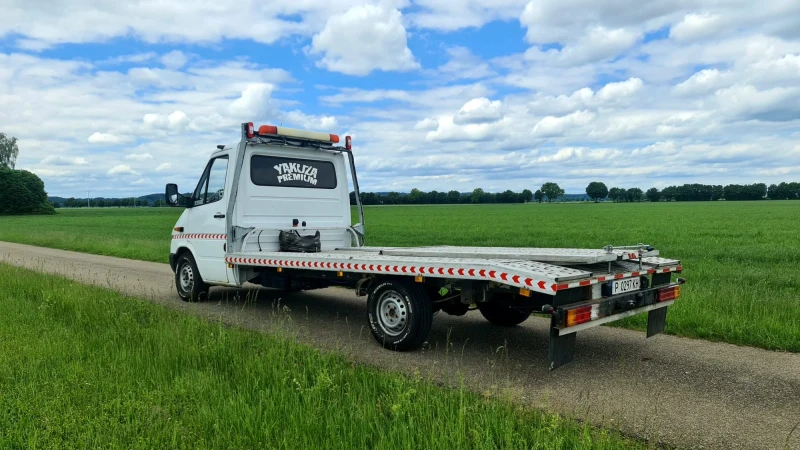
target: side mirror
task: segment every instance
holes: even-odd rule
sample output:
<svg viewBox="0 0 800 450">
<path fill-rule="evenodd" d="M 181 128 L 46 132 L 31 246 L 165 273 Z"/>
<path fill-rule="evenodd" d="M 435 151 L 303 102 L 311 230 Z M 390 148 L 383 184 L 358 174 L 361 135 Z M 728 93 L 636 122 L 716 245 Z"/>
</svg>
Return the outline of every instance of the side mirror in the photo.
<svg viewBox="0 0 800 450">
<path fill-rule="evenodd" d="M 179 193 L 177 184 L 171 183 L 166 185 L 165 194 L 165 200 L 168 205 L 174 207 L 179 206 L 179 199 L 184 196 Z"/>
</svg>

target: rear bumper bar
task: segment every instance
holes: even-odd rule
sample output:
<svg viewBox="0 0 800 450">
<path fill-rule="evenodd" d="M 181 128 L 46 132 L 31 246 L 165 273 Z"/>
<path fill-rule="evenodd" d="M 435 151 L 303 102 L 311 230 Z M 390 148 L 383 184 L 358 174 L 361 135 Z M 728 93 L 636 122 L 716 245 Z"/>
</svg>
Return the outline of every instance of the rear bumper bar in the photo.
<svg viewBox="0 0 800 450">
<path fill-rule="evenodd" d="M 558 333 L 558 336 L 562 336 L 574 333 L 607 323 L 654 310 L 667 307 L 675 303 L 675 300 L 673 300 L 644 306 L 620 313 L 587 322 L 569 327 L 555 327 Z"/>
</svg>

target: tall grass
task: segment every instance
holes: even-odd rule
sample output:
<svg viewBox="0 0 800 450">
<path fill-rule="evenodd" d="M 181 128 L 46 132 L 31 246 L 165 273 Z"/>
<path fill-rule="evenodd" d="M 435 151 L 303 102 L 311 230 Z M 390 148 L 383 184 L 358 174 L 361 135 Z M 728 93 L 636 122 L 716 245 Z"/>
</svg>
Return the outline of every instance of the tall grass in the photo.
<svg viewBox="0 0 800 450">
<path fill-rule="evenodd" d="M 684 275 L 688 281 L 681 299 L 668 314 L 667 333 L 796 352 L 800 350 L 800 247 L 797 243 L 800 201 L 764 201 L 760 202 L 644 203 L 630 204 L 562 204 L 366 207 L 367 244 L 406 246 L 447 244 L 452 245 L 600 248 L 608 244 L 627 245 L 642 242 L 656 246 L 664 256 L 682 259 L 685 268 Z M 170 233 L 180 210 L 165 208 L 60 210 L 54 217 L 0 217 L 0 240 L 167 263 Z M 639 316 L 615 324 L 644 329 L 645 316 Z"/>
<path fill-rule="evenodd" d="M 568 449 L 643 447 L 640 443 L 560 417 L 517 407 L 502 399 L 488 400 L 468 392 L 465 388 L 443 389 L 420 377 L 405 377 L 355 365 L 336 355 L 325 354 L 295 342 L 209 322 L 105 290 L 0 264 L 0 428 L 0 448 L 242 448 L 321 449 L 327 448 L 448 449 L 487 448 Z"/>
</svg>

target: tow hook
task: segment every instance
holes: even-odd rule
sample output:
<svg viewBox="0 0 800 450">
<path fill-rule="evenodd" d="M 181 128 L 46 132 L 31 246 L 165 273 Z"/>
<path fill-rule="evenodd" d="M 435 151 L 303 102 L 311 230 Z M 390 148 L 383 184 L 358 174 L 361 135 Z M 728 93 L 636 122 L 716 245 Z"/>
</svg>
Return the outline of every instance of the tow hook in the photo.
<svg viewBox="0 0 800 450">
<path fill-rule="evenodd" d="M 551 305 L 544 305 L 542 308 L 542 312 L 546 314 L 549 314 L 558 321 L 560 319 L 560 315 L 557 309 L 555 308 Z"/>
</svg>

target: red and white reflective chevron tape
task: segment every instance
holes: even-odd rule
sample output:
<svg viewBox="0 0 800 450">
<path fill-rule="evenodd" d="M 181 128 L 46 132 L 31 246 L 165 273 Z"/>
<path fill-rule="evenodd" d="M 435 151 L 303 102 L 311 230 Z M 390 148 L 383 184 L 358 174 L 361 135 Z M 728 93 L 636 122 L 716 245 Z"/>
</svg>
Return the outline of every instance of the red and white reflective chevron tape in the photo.
<svg viewBox="0 0 800 450">
<path fill-rule="evenodd" d="M 227 240 L 227 234 L 174 234 L 171 239 L 194 239 L 215 240 Z"/>
<path fill-rule="evenodd" d="M 601 276 L 565 284 L 558 284 L 526 277 L 522 275 L 488 269 L 397 265 L 345 263 L 341 262 L 305 261 L 282 260 L 258 258 L 226 257 L 225 261 L 231 264 L 254 265 L 274 267 L 308 268 L 338 270 L 354 272 L 400 274 L 413 275 L 423 274 L 438 277 L 461 277 L 469 279 L 483 279 L 500 282 L 505 284 L 543 292 L 551 293 L 566 289 L 591 285 L 615 279 L 634 277 L 645 274 L 664 273 L 682 270 L 682 266 L 677 266 Z"/>
</svg>

